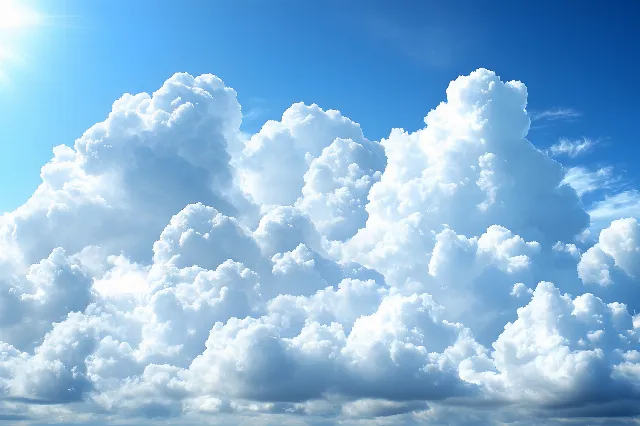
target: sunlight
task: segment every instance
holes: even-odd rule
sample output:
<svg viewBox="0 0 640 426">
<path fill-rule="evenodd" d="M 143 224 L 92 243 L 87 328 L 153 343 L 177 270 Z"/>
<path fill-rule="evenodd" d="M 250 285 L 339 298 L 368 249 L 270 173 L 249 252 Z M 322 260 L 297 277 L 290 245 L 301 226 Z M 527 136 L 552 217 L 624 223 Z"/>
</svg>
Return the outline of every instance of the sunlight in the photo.
<svg viewBox="0 0 640 426">
<path fill-rule="evenodd" d="M 20 2 L 13 0 L 0 0 L 0 82 L 3 86 L 10 80 L 8 75 L 11 69 L 17 66 L 22 68 L 25 64 L 25 58 L 23 40 L 24 42 L 24 36 L 28 36 L 33 28 L 39 26 L 43 23 L 43 17 L 34 10 L 26 6 L 24 2 Z"/>
<path fill-rule="evenodd" d="M 12 29 L 33 26 L 37 25 L 40 21 L 40 17 L 36 12 L 16 3 L 12 0 L 0 0 L 0 30 Z"/>
</svg>

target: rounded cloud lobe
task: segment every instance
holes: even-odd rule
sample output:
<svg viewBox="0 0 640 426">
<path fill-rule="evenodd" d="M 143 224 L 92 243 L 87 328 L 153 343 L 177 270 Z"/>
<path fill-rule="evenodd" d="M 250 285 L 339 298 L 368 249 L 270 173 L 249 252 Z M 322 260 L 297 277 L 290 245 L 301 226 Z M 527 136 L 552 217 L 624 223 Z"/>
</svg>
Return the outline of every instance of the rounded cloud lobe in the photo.
<svg viewBox="0 0 640 426">
<path fill-rule="evenodd" d="M 174 74 L 155 94 L 125 95 L 114 104 L 110 115 L 69 146 L 55 147 L 53 159 L 42 168 L 42 184 L 24 205 L 0 218 L 0 407 L 14 418 L 103 419 L 181 418 L 188 425 L 214 416 L 220 424 L 239 424 L 238 417 L 281 424 L 357 424 L 370 421 L 399 424 L 539 424 L 540 419 L 624 417 L 640 413 L 640 316 L 634 316 L 640 247 L 640 231 L 636 219 L 616 219 L 590 248 L 578 239 L 590 221 L 575 191 L 565 183 L 562 165 L 534 147 L 528 140 L 527 88 L 520 82 L 504 82 L 493 72 L 481 69 L 450 83 L 444 101 L 425 117 L 425 127 L 412 133 L 398 128 L 380 142 L 368 141 L 359 125 L 335 111 L 297 103 L 248 139 L 239 133 L 242 115 L 235 92 L 213 75 Z"/>
</svg>

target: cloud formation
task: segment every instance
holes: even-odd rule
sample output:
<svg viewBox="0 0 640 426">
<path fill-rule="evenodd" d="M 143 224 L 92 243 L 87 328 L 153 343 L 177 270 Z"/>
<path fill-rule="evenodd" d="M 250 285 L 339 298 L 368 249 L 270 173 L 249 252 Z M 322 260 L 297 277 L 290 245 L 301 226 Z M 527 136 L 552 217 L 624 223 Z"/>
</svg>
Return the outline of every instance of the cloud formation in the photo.
<svg viewBox="0 0 640 426">
<path fill-rule="evenodd" d="M 562 137 L 558 142 L 547 149 L 548 153 L 553 156 L 567 156 L 571 158 L 575 158 L 588 152 L 598 143 L 590 139 L 584 138 L 576 140 L 570 140 Z"/>
<path fill-rule="evenodd" d="M 640 218 L 640 192 L 635 189 L 628 189 L 610 195 L 606 195 L 603 199 L 596 202 L 589 209 L 589 213 L 592 220 L 602 228 L 615 219 L 627 217 Z"/>
<path fill-rule="evenodd" d="M 494 72 L 481 69 L 450 82 L 445 100 L 427 115 L 424 128 L 412 133 L 396 128 L 381 142 L 367 140 L 360 126 L 337 111 L 297 103 L 247 139 L 241 134 L 242 112 L 234 91 L 213 75 L 175 74 L 154 94 L 125 95 L 114 103 L 108 118 L 90 129 L 71 146 L 56 147 L 52 160 L 42 168 L 42 184 L 24 205 L 0 218 L 0 405 L 6 418 L 92 422 L 162 422 L 236 424 L 416 424 L 433 425 L 552 424 L 588 417 L 596 424 L 607 418 L 625 419 L 640 413 L 640 316 L 633 316 L 638 304 L 630 291 L 637 286 L 640 245 L 638 222 L 632 218 L 612 218 L 595 243 L 582 238 L 591 220 L 579 197 L 590 190 L 526 139 L 530 125 L 525 84 L 515 81 L 503 82 Z"/>
<path fill-rule="evenodd" d="M 581 166 L 567 168 L 563 182 L 574 188 L 577 193 L 581 197 L 586 194 L 597 191 L 610 188 L 620 178 L 613 176 L 613 167 L 603 167 L 593 171 Z"/>
<path fill-rule="evenodd" d="M 553 120 L 551 121 L 562 120 L 573 121 L 582 116 L 582 113 L 574 109 L 570 108 L 558 107 L 536 112 L 531 113 L 531 121 L 548 120 Z"/>
</svg>

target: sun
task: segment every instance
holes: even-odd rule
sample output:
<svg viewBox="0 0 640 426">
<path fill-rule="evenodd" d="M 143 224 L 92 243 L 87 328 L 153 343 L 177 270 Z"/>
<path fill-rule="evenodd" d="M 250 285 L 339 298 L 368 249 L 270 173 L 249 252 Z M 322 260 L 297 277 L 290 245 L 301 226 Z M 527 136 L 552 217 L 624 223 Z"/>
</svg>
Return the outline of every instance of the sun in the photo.
<svg viewBox="0 0 640 426">
<path fill-rule="evenodd" d="M 21 5 L 12 0 L 0 0 L 0 31 L 35 26 L 39 24 L 41 18 L 36 12 Z"/>
<path fill-rule="evenodd" d="M 24 68 L 29 63 L 27 54 L 28 44 L 25 42 L 33 37 L 35 28 L 44 25 L 43 16 L 25 5 L 25 0 L 0 0 L 0 88 L 4 89 L 11 80 L 10 76 L 11 72 L 15 67 Z"/>
</svg>

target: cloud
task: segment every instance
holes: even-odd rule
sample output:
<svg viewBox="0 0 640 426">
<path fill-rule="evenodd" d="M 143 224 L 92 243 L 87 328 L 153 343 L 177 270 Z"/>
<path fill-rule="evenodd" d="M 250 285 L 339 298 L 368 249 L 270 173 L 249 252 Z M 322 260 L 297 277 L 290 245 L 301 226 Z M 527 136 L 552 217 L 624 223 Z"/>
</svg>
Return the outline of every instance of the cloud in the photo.
<svg viewBox="0 0 640 426">
<path fill-rule="evenodd" d="M 250 134 L 259 129 L 265 116 L 269 114 L 271 110 L 267 105 L 267 99 L 262 98 L 251 97 L 242 106 L 242 129 L 247 132 L 249 132 L 248 136 L 244 136 L 247 138 L 250 137 Z"/>
<path fill-rule="evenodd" d="M 557 107 L 545 110 L 531 113 L 531 121 L 539 121 L 543 120 L 554 121 L 562 120 L 569 121 L 573 121 L 581 117 L 582 113 L 571 108 Z"/>
<path fill-rule="evenodd" d="M 566 172 L 563 182 L 574 188 L 580 197 L 586 194 L 604 189 L 607 189 L 620 179 L 613 176 L 613 167 L 605 167 L 592 171 L 584 167 L 577 166 L 569 168 Z"/>
<path fill-rule="evenodd" d="M 591 221 L 588 233 L 597 233 L 608 227 L 611 222 L 620 218 L 640 218 L 640 199 L 638 193 L 624 177 L 616 174 L 613 167 L 609 166 L 593 169 L 582 166 L 575 166 L 567 169 L 562 183 L 569 185 L 574 189 L 583 201 L 589 214 Z"/>
<path fill-rule="evenodd" d="M 510 400 L 538 405 L 542 410 L 574 409 L 576 414 L 593 410 L 590 416 L 598 417 L 595 413 L 609 402 L 614 402 L 627 393 L 637 396 L 637 388 L 620 373 L 621 364 L 616 363 L 628 356 L 633 357 L 633 351 L 615 355 L 607 351 L 635 348 L 632 341 L 638 339 L 632 324 L 632 320 L 624 305 L 614 303 L 608 304 L 589 293 L 574 298 L 561 292 L 552 283 L 542 282 L 537 286 L 528 305 L 518 310 L 518 318 L 505 326 L 504 330 L 493 345 L 494 349 L 492 366 L 495 370 L 488 369 L 481 375 L 490 390 L 507 393 Z"/>
<path fill-rule="evenodd" d="M 301 194 L 305 174 L 309 169 L 311 161 L 320 156 L 324 148 L 332 144 L 336 138 L 348 139 L 367 145 L 372 144 L 365 139 L 360 126 L 334 110 L 325 111 L 315 104 L 308 106 L 301 103 L 293 104 L 284 114 L 280 122 L 268 121 L 259 132 L 252 136 L 237 159 L 238 174 L 241 187 L 256 202 L 267 206 L 293 204 Z"/>
<path fill-rule="evenodd" d="M 525 84 L 515 81 L 504 82 L 493 72 L 481 69 L 452 81 L 442 102 L 425 117 L 425 127 L 412 133 L 396 128 L 382 142 L 368 140 L 360 126 L 337 111 L 298 103 L 248 137 L 241 132 L 242 112 L 234 91 L 213 75 L 176 74 L 152 94 L 125 95 L 115 102 L 108 117 L 85 132 L 72 146 L 58 146 L 41 173 L 42 183 L 26 203 L 0 220 L 0 407 L 12 418 L 92 424 L 126 421 L 131 423 L 232 424 L 358 425 L 363 424 L 552 424 L 580 419 L 637 415 L 640 396 L 640 318 L 631 314 L 637 310 L 638 223 L 634 218 L 614 220 L 622 208 L 604 204 L 587 213 L 579 196 L 606 185 L 611 173 L 563 168 L 526 139 L 530 125 Z M 609 221 L 592 247 L 579 238 L 594 219 Z"/>
<path fill-rule="evenodd" d="M 601 231 L 598 243 L 585 252 L 578 265 L 578 274 L 584 283 L 595 283 L 606 286 L 613 283 L 610 272 L 611 267 L 615 266 L 633 278 L 638 278 L 640 271 L 640 226 L 635 218 L 627 218 L 613 221 L 609 227 Z"/>
<path fill-rule="evenodd" d="M 551 156 L 567 156 L 571 158 L 575 158 L 588 152 L 598 143 L 590 139 L 584 138 L 577 140 L 571 140 L 563 138 L 546 150 Z"/>
<path fill-rule="evenodd" d="M 589 214 L 593 222 L 597 225 L 605 225 L 613 220 L 624 217 L 640 218 L 640 193 L 635 189 L 630 189 L 610 195 L 607 195 L 601 200 L 590 206 L 589 210 Z"/>
</svg>

